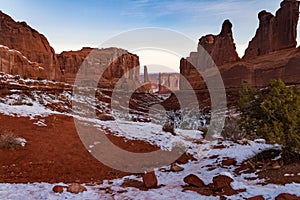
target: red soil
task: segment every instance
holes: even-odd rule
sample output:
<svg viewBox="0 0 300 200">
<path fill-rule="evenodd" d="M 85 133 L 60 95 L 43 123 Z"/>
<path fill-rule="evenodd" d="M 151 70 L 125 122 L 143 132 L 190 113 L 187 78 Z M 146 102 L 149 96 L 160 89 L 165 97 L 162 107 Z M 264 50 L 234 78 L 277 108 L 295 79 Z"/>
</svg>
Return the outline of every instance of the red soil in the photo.
<svg viewBox="0 0 300 200">
<path fill-rule="evenodd" d="M 19 137 L 23 137 L 28 141 L 24 148 L 19 148 L 12 150 L 0 150 L 0 182 L 11 183 L 44 182 L 51 182 L 49 183 L 62 182 L 67 183 L 74 182 L 87 183 L 92 182 L 99 183 L 105 179 L 112 179 L 128 175 L 128 173 L 118 171 L 106 166 L 94 158 L 86 149 L 82 143 L 75 129 L 73 118 L 61 115 L 53 115 L 45 118 L 46 128 L 32 124 L 38 120 L 29 120 L 29 118 L 19 118 L 0 115 L 0 132 L 8 131 Z M 158 148 L 142 141 L 127 141 L 123 138 L 114 136 L 109 134 L 108 137 L 113 143 L 126 150 L 134 152 L 148 152 L 156 150 Z"/>
</svg>

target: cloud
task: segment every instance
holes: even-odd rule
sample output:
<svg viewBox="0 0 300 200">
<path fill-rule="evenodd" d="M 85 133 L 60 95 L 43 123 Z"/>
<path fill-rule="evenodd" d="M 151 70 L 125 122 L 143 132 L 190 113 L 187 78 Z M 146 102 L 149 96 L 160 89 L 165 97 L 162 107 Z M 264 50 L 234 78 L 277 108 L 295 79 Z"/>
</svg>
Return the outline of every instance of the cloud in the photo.
<svg viewBox="0 0 300 200">
<path fill-rule="evenodd" d="M 172 1 L 168 0 L 156 1 L 140 0 L 136 0 L 131 4 L 127 8 L 123 13 L 124 15 L 128 15 L 146 18 L 154 18 L 166 16 L 171 15 L 177 15 L 186 16 L 192 18 L 202 16 L 204 14 L 207 16 L 221 15 L 228 14 L 232 14 L 233 12 L 242 13 L 250 9 L 261 0 L 251 0 L 247 1 L 237 0 L 221 0 L 199 1 L 189 0 L 185 1 L 175 0 Z"/>
</svg>

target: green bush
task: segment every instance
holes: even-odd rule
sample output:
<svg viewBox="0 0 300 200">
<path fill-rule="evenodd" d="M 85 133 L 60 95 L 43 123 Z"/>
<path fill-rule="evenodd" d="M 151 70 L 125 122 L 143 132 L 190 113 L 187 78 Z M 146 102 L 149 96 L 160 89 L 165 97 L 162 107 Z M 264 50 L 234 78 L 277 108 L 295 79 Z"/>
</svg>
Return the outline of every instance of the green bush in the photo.
<svg viewBox="0 0 300 200">
<path fill-rule="evenodd" d="M 284 152 L 291 153 L 300 152 L 300 92 L 299 88 L 293 87 L 288 87 L 280 80 L 272 80 L 269 85 L 264 95 L 260 90 L 250 87 L 244 83 L 240 92 L 240 98 L 238 106 L 238 110 L 240 113 L 239 124 L 240 128 L 248 133 L 255 133 L 259 136 L 264 138 L 269 143 L 277 143 L 282 145 Z"/>
</svg>

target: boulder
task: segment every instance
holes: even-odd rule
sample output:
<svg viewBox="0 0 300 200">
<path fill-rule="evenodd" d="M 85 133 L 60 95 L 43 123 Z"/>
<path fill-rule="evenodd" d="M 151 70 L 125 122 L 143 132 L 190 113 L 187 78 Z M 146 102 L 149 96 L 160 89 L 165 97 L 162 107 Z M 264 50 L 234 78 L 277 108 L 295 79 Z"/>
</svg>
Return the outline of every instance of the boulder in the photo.
<svg viewBox="0 0 300 200">
<path fill-rule="evenodd" d="M 299 198 L 298 196 L 286 193 L 283 193 L 279 195 L 274 199 L 277 200 L 300 200 L 300 196 Z"/>
<path fill-rule="evenodd" d="M 204 182 L 197 176 L 193 174 L 191 174 L 189 175 L 184 178 L 184 182 L 188 184 L 189 185 L 197 187 L 201 187 L 205 186 Z"/>
<path fill-rule="evenodd" d="M 214 176 L 213 181 L 214 189 L 218 191 L 222 191 L 222 190 L 230 188 L 231 190 L 232 188 L 230 184 L 233 182 L 233 179 L 227 176 L 223 175 L 220 175 L 215 177 Z"/>
<path fill-rule="evenodd" d="M 222 161 L 222 166 L 229 166 L 234 165 L 238 162 L 233 158 L 224 158 Z"/>
<path fill-rule="evenodd" d="M 66 189 L 66 186 L 59 185 L 55 185 L 52 189 L 53 192 L 58 193 L 62 193 L 63 191 L 65 187 Z"/>
<path fill-rule="evenodd" d="M 67 190 L 68 192 L 76 194 L 81 193 L 85 191 L 87 191 L 86 187 L 85 187 L 78 183 L 71 183 L 67 188 Z"/>
<path fill-rule="evenodd" d="M 154 171 L 150 171 L 152 172 L 148 172 L 144 174 L 143 175 L 142 177 L 144 185 L 148 188 L 156 188 L 158 187 L 158 183 L 157 178 Z"/>
<path fill-rule="evenodd" d="M 265 200 L 265 198 L 261 195 L 257 196 L 256 196 L 249 198 L 246 199 L 248 200 Z"/>
</svg>

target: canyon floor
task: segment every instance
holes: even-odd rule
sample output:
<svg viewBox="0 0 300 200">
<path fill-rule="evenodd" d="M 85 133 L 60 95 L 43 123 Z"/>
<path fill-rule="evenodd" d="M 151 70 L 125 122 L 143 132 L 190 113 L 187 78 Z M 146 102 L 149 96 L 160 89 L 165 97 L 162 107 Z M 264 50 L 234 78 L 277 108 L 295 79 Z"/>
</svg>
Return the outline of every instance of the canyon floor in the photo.
<svg viewBox="0 0 300 200">
<path fill-rule="evenodd" d="M 1 95 L 0 112 L 0 133 L 12 133 L 23 141 L 25 146 L 7 150 L 0 149 L 0 199 L 139 199 L 245 199 L 260 195 L 266 199 L 274 199 L 279 195 L 285 193 L 300 196 L 300 161 L 296 160 L 291 163 L 275 168 L 265 163 L 263 167 L 252 167 L 250 159 L 262 151 L 273 149 L 280 149 L 280 146 L 267 144 L 261 139 L 236 142 L 219 139 L 212 141 L 205 140 L 201 131 L 175 129 L 176 135 L 162 131 L 162 125 L 151 122 L 135 122 L 119 118 L 112 121 L 102 121 L 98 119 L 81 118 L 77 113 L 68 112 L 67 99 L 66 91 L 51 95 L 44 92 L 38 95 L 36 88 L 30 92 L 23 92 L 34 85 L 45 89 L 42 85 L 50 85 L 47 81 L 40 82 L 29 80 L 16 80 L 13 76 L 0 76 L 1 84 L 18 86 L 19 90 L 13 89 L 7 90 L 1 89 L 1 93 L 10 93 L 6 95 Z M 161 149 L 165 151 L 172 149 L 175 143 L 187 147 L 186 153 L 176 161 L 176 166 L 183 168 L 177 171 L 172 169 L 171 165 L 162 166 L 154 169 L 158 180 L 158 188 L 146 188 L 143 183 L 142 174 L 137 173 L 133 174 L 113 169 L 101 163 L 89 153 L 93 146 L 88 149 L 84 147 L 76 130 L 74 119 L 79 119 L 84 123 L 91 125 L 99 130 L 99 134 L 105 134 L 115 145 L 130 152 L 141 153 L 149 152 Z M 66 191 L 62 193 L 53 193 L 52 188 L 56 185 L 67 185 L 74 182 L 79 183 L 86 187 L 87 191 L 77 194 L 73 194 Z M 192 173 L 203 181 L 203 187 L 198 187 L 185 183 L 184 178 Z M 216 179 L 221 176 L 231 180 L 227 189 L 217 189 Z M 50 83 L 56 86 L 60 83 Z"/>
</svg>

